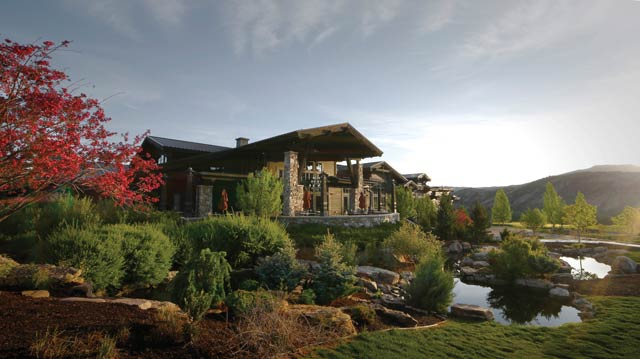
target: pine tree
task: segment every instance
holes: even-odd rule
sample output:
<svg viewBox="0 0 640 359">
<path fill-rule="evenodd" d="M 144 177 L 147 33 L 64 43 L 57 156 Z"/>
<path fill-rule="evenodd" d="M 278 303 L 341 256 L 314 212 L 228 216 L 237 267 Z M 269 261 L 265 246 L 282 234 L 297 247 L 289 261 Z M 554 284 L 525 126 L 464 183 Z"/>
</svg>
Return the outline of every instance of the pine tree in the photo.
<svg viewBox="0 0 640 359">
<path fill-rule="evenodd" d="M 487 235 L 487 230 L 490 226 L 490 219 L 486 208 L 480 204 L 477 200 L 471 211 L 470 215 L 472 222 L 471 228 L 470 230 L 472 239 L 476 242 L 479 243 L 486 239 Z"/>
<path fill-rule="evenodd" d="M 237 185 L 237 204 L 246 214 L 264 217 L 276 216 L 280 214 L 282 210 L 282 199 L 283 185 L 281 181 L 268 170 L 266 168 L 254 174 L 249 174 L 247 178 Z"/>
<path fill-rule="evenodd" d="M 435 231 L 436 236 L 441 240 L 446 241 L 453 239 L 455 219 L 454 209 L 453 208 L 452 199 L 450 195 L 443 195 L 440 199 L 437 215 L 437 222 L 436 226 Z"/>
<path fill-rule="evenodd" d="M 511 222 L 512 218 L 512 213 L 509 200 L 504 190 L 500 188 L 496 193 L 493 205 L 492 212 L 492 221 L 494 224 L 498 223 L 503 224 Z"/>
</svg>

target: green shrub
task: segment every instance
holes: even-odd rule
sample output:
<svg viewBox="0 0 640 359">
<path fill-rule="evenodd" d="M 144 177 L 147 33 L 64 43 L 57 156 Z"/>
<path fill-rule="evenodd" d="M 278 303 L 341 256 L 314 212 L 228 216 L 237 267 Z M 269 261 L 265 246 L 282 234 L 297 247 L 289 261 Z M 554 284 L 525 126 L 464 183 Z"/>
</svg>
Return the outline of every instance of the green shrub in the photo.
<svg viewBox="0 0 640 359">
<path fill-rule="evenodd" d="M 267 168 L 253 174 L 249 174 L 247 179 L 238 184 L 236 192 L 237 198 L 237 205 L 246 215 L 255 215 L 261 217 L 279 216 L 282 211 L 282 199 L 283 185 L 279 178 L 273 175 Z"/>
<path fill-rule="evenodd" d="M 350 242 L 355 244 L 360 251 L 365 249 L 366 246 L 370 244 L 378 245 L 392 233 L 398 229 L 400 225 L 396 223 L 386 223 L 374 227 L 364 228 L 358 228 L 338 226 L 328 226 L 320 224 L 288 225 L 286 229 L 290 236 L 298 248 L 303 247 L 316 247 L 322 243 L 327 232 L 330 231 L 340 243 L 345 243 Z"/>
<path fill-rule="evenodd" d="M 241 282 L 238 287 L 241 290 L 250 291 L 254 291 L 259 289 L 260 288 L 260 284 L 261 283 L 256 280 L 250 279 L 248 279 Z"/>
<path fill-rule="evenodd" d="M 225 252 L 213 252 L 208 249 L 202 249 L 198 256 L 194 256 L 185 266 L 183 270 L 179 272 L 174 281 L 174 286 L 173 297 L 175 302 L 195 319 L 200 319 L 212 305 L 221 302 L 225 296 L 225 290 L 228 286 L 230 276 L 231 268 L 225 258 Z"/>
<path fill-rule="evenodd" d="M 255 270 L 261 282 L 267 289 L 290 291 L 296 287 L 306 272 L 303 267 L 298 262 L 295 257 L 295 250 L 291 247 L 287 247 L 272 256 L 265 257 L 259 259 Z"/>
<path fill-rule="evenodd" d="M 316 295 L 314 291 L 311 289 L 304 289 L 298 298 L 298 303 L 303 304 L 314 304 L 316 299 Z"/>
<path fill-rule="evenodd" d="M 319 268 L 313 279 L 312 287 L 317 297 L 318 304 L 328 304 L 333 300 L 342 296 L 350 294 L 354 291 L 354 284 L 356 280 L 355 273 L 355 268 L 345 263 L 342 256 L 343 250 L 342 246 L 331 233 L 327 233 L 323 243 L 316 249 L 316 254 L 319 264 Z"/>
<path fill-rule="evenodd" d="M 416 221 L 421 227 L 425 232 L 431 232 L 436 225 L 437 219 L 437 208 L 433 201 L 432 201 L 430 197 L 424 197 L 415 199 Z"/>
<path fill-rule="evenodd" d="M 36 230 L 35 229 L 36 225 L 40 213 L 40 209 L 37 204 L 31 204 L 16 212 L 0 222 L 0 233 L 1 233 L 7 236 L 14 236 Z"/>
<path fill-rule="evenodd" d="M 416 225 L 408 223 L 403 223 L 398 230 L 394 232 L 387 238 L 383 242 L 381 248 L 389 251 L 397 257 L 404 257 L 415 263 L 419 262 L 423 258 L 432 254 L 440 251 L 440 243 L 433 235 L 427 235 Z"/>
<path fill-rule="evenodd" d="M 253 267 L 257 262 L 258 258 L 272 255 L 283 249 L 292 247 L 292 243 L 282 225 L 266 219 L 244 216 L 228 216 L 211 217 L 201 221 L 186 224 L 186 236 L 193 244 L 196 251 L 206 248 L 216 251 L 223 251 L 227 253 L 227 259 L 234 268 L 247 267 Z"/>
<path fill-rule="evenodd" d="M 95 229 L 87 228 L 81 228 L 77 226 L 69 225 L 59 229 L 48 236 L 45 244 L 46 262 L 51 263 L 63 263 L 83 270 L 83 276 L 92 282 L 95 288 L 99 290 L 111 287 L 119 287 L 125 273 L 124 267 L 125 263 L 121 243 L 109 238 L 97 238 Z"/>
<path fill-rule="evenodd" d="M 160 231 L 156 226 L 148 224 L 129 225 L 124 224 L 102 226 L 99 231 L 100 237 L 106 240 L 114 240 L 121 244 L 125 262 L 125 274 L 124 283 L 143 286 L 148 285 L 155 285 L 161 282 L 166 276 L 171 266 L 174 249 L 173 245 L 167 236 Z"/>
<path fill-rule="evenodd" d="M 95 206 L 90 198 L 84 198 L 73 196 L 69 194 L 60 194 L 54 196 L 52 200 L 42 203 L 35 230 L 41 238 L 45 238 L 53 231 L 67 224 L 79 227 L 91 227 L 99 224 L 101 220 L 95 209 Z"/>
<path fill-rule="evenodd" d="M 549 257 L 545 246 L 537 239 L 530 240 L 517 235 L 510 235 L 507 239 L 502 242 L 499 250 L 490 252 L 490 260 L 493 265 L 493 270 L 498 277 L 508 280 L 513 280 L 534 275 L 541 275 L 556 271 L 559 267 L 559 263 L 555 258 Z"/>
<path fill-rule="evenodd" d="M 444 259 L 440 253 L 423 258 L 416 268 L 415 274 L 415 278 L 409 286 L 407 291 L 409 295 L 408 303 L 416 307 L 426 310 L 438 312 L 446 312 L 447 308 L 451 302 L 453 297 L 452 293 L 454 286 L 454 278 L 452 273 L 444 269 Z"/>
<path fill-rule="evenodd" d="M 20 263 L 31 262 L 43 257 L 39 253 L 39 242 L 37 233 L 33 230 L 9 236 L 0 235 L 0 252 L 5 253 L 9 255 Z"/>
<path fill-rule="evenodd" d="M 247 313 L 257 306 L 268 308 L 275 308 L 279 302 L 276 297 L 266 290 L 249 291 L 243 290 L 236 290 L 226 297 L 225 303 L 231 313 L 237 316 Z"/>
</svg>

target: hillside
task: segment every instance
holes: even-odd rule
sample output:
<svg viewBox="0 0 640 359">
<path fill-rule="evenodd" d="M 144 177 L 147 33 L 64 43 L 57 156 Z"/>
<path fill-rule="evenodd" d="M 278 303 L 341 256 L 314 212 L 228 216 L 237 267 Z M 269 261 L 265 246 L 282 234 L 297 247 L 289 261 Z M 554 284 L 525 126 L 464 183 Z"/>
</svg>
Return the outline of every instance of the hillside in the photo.
<svg viewBox="0 0 640 359">
<path fill-rule="evenodd" d="M 502 187 L 508 195 L 514 214 L 514 218 L 518 218 L 520 213 L 528 208 L 542 208 L 543 202 L 542 198 L 547 182 L 551 182 L 561 197 L 568 203 L 572 203 L 578 191 L 584 192 L 588 202 L 598 206 L 598 219 L 603 222 L 608 223 L 611 217 L 617 215 L 626 205 L 640 207 L 640 167 L 628 165 L 615 166 L 608 165 L 606 166 L 595 166 L 589 169 L 581 170 L 541 179 L 525 184 Z M 478 201 L 489 208 L 491 208 L 496 191 L 501 187 L 485 187 L 483 188 L 459 188 L 455 192 L 460 199 L 458 203 L 468 208 Z"/>
</svg>

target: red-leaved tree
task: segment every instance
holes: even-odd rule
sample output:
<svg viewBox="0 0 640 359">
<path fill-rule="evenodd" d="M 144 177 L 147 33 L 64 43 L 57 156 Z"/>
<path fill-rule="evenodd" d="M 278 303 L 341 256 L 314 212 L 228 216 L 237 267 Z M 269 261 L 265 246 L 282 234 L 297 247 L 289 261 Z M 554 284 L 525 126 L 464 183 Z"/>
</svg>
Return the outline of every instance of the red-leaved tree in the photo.
<svg viewBox="0 0 640 359">
<path fill-rule="evenodd" d="M 148 154 L 141 152 L 140 143 L 146 133 L 129 142 L 127 134 L 122 135 L 122 140 L 118 142 L 111 140 L 116 133 L 108 131 L 103 125 L 111 120 L 106 116 L 98 101 L 83 94 L 77 94 L 64 84 L 69 82 L 69 77 L 62 71 L 52 69 L 49 62 L 53 53 L 62 47 L 67 47 L 69 42 L 65 41 L 57 45 L 49 41 L 38 44 L 20 44 L 6 39 L 0 47 L 0 222 L 28 204 L 45 198 L 51 193 L 62 186 L 69 186 L 81 191 L 89 191 L 104 197 L 113 198 L 120 206 L 156 202 L 151 192 L 163 183 L 157 165 Z"/>
</svg>

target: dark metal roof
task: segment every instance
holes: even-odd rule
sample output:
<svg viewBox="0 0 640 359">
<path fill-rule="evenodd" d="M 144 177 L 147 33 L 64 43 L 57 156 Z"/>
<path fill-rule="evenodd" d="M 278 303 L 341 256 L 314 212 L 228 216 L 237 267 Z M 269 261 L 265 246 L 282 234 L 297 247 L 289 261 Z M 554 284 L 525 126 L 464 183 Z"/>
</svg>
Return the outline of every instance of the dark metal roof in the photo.
<svg viewBox="0 0 640 359">
<path fill-rule="evenodd" d="M 199 152 L 203 152 L 212 153 L 230 149 L 229 147 L 220 146 L 193 142 L 180 140 L 161 137 L 155 136 L 147 136 L 145 140 L 156 146 L 163 148 L 170 148 L 186 150 Z"/>
<path fill-rule="evenodd" d="M 403 174 L 403 176 L 409 180 L 418 181 L 421 179 L 419 178 L 424 178 L 424 181 L 427 182 L 431 181 L 430 177 L 425 173 L 413 173 L 411 174 Z"/>
</svg>

